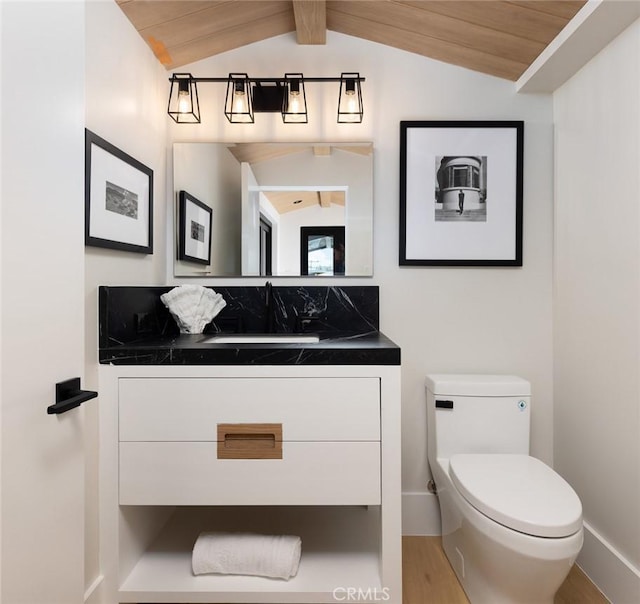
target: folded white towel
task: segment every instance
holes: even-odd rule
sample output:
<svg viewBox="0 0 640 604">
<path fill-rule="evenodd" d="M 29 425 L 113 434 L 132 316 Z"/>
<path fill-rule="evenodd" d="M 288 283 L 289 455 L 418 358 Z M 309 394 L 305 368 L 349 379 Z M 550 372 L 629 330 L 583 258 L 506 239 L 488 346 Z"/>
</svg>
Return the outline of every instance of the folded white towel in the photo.
<svg viewBox="0 0 640 604">
<path fill-rule="evenodd" d="M 227 574 L 253 575 L 287 580 L 297 574 L 301 553 L 301 537 L 286 535 L 264 535 L 252 533 L 238 533 L 206 532 L 200 534 L 194 546 L 192 554 L 192 568 L 195 575 L 212 573 Z"/>
</svg>

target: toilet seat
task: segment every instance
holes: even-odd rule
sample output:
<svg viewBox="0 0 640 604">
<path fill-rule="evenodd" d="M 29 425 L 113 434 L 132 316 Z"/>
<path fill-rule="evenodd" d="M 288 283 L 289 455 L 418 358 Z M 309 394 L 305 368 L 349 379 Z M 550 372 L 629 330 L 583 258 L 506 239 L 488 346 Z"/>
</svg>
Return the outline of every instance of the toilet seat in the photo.
<svg viewBox="0 0 640 604">
<path fill-rule="evenodd" d="M 449 461 L 449 473 L 453 483 L 463 497 L 476 509 L 493 520 L 507 527 L 532 536 L 553 538 L 564 537 L 576 533 L 582 527 L 582 506 L 577 494 L 565 480 L 540 460 L 527 455 L 507 454 L 456 454 Z"/>
</svg>

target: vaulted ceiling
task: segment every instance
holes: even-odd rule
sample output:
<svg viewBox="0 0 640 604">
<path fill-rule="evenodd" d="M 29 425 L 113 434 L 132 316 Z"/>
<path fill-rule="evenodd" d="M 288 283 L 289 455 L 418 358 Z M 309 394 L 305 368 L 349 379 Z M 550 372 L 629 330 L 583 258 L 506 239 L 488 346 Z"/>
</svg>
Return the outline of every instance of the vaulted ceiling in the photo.
<svg viewBox="0 0 640 604">
<path fill-rule="evenodd" d="M 516 80 L 585 3 L 585 0 L 423 0 L 411 1 L 377 0 L 115 0 L 164 66 L 169 70 L 245 45 L 289 32 L 296 32 L 298 44 L 325 44 L 327 30 L 348 34 L 509 80 Z"/>
</svg>

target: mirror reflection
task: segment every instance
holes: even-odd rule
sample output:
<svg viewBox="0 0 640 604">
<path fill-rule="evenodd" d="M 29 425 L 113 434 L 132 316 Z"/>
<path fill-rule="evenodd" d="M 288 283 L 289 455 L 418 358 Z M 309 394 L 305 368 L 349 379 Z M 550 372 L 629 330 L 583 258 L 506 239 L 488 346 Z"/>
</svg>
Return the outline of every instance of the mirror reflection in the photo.
<svg viewBox="0 0 640 604">
<path fill-rule="evenodd" d="M 367 143 L 173 143 L 174 189 L 174 276 L 372 276 L 372 228 L 373 144 Z M 191 201 L 191 212 L 182 202 L 185 198 Z"/>
</svg>

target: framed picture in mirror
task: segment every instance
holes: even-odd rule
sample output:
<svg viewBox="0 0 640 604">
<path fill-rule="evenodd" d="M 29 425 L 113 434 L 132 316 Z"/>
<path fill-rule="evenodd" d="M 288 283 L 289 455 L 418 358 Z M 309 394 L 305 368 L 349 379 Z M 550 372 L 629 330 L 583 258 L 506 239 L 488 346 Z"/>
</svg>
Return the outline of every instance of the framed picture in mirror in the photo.
<svg viewBox="0 0 640 604">
<path fill-rule="evenodd" d="M 211 263 L 211 240 L 213 215 L 212 208 L 182 189 L 179 193 L 179 233 L 178 260 L 207 265 Z"/>
<path fill-rule="evenodd" d="M 143 164 L 89 130 L 85 130 L 85 245 L 148 254 L 153 254 L 153 171 Z"/>
</svg>

